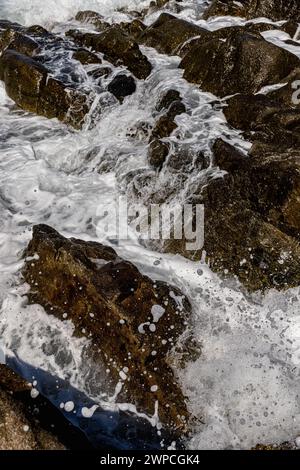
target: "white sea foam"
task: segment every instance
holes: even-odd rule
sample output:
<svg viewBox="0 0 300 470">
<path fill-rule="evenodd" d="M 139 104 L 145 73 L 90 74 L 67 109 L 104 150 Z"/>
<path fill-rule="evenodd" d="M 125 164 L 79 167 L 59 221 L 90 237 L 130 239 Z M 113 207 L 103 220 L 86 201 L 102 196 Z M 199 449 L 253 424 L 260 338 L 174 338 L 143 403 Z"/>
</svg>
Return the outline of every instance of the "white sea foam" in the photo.
<svg viewBox="0 0 300 470">
<path fill-rule="evenodd" d="M 26 305 L 25 291 L 17 287 L 21 253 L 30 239 L 32 224 L 47 223 L 66 235 L 110 243 L 99 223 L 98 206 L 114 207 L 119 192 L 126 192 L 134 205 L 135 188 L 139 189 L 144 200 L 168 188 L 171 199 L 175 197 L 182 202 L 197 189 L 199 181 L 204 181 L 206 173 L 192 167 L 183 183 L 166 168 L 157 176 L 147 164 L 147 136 L 137 129 L 145 122 L 153 123 L 152 113 L 160 95 L 170 87 L 181 91 L 188 112 L 177 118 L 178 127 L 169 140 L 171 144 L 181 142 L 195 153 L 203 152 L 209 155 L 212 142 L 222 134 L 244 150 L 250 145 L 241 139 L 239 133 L 228 128 L 221 110 L 211 107 L 214 97 L 185 82 L 176 57 L 164 57 L 151 49 L 143 48 L 155 68 L 147 81 L 138 83 L 137 92 L 120 106 L 113 100 L 105 107 L 96 125 L 77 133 L 55 120 L 48 120 L 17 110 L 0 84 L 0 298 L 2 305 L 0 316 L 0 337 L 6 354 L 17 353 L 21 359 L 69 381 L 74 386 L 88 394 L 102 406 L 119 408 L 139 414 L 133 405 L 117 403 L 118 394 L 122 387 L 121 381 L 113 398 L 105 396 L 106 371 L 100 368 L 96 376 L 88 369 L 84 356 L 89 339 L 73 337 L 73 324 L 66 318 L 63 322 L 46 313 L 39 305 Z M 159 254 L 140 245 L 132 233 L 132 239 L 115 247 L 120 255 L 134 262 L 143 273 L 179 287 L 192 300 L 193 314 L 188 324 L 202 348 L 202 357 L 188 363 L 184 369 L 174 368 L 189 402 L 189 408 L 198 419 L 187 445 L 192 448 L 248 448 L 258 443 L 274 443 L 298 438 L 300 429 L 299 374 L 300 370 L 300 293 L 298 288 L 281 293 L 272 291 L 264 296 L 260 293 L 250 296 L 234 281 L 223 282 L 206 264 L 191 262 L 179 256 Z M 127 4 L 134 9 L 150 2 L 85 0 L 54 1 L 0 0 L 0 16 L 27 24 L 65 22 L 79 9 L 94 9 L 112 20 L 114 8 Z M 240 19 L 227 17 L 205 22 L 200 17 L 202 2 L 185 1 L 180 15 L 210 29 L 245 22 Z M 265 38 L 295 52 L 295 46 L 283 44 L 283 33 L 267 32 Z M 158 424 L 159 406 L 154 403 L 151 423 Z M 155 334 L 155 324 L 141 325 L 145 334 Z M 94 409 L 83 409 L 83 416 L 89 417 Z M 69 25 L 61 24 L 54 27 L 62 31 Z M 156 17 L 157 13 L 146 18 L 148 23 Z M 102 102 L 107 99 L 107 94 L 97 98 Z M 182 300 L 172 292 L 179 304 Z M 78 65 L 83 77 L 86 72 Z M 121 379 L 128 374 L 123 369 Z"/>
</svg>

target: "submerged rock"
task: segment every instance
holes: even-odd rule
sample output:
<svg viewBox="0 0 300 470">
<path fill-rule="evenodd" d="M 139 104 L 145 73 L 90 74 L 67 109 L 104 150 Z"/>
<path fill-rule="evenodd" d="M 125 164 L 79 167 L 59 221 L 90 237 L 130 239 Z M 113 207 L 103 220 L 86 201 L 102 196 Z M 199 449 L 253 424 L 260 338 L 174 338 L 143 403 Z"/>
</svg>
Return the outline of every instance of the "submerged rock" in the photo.
<svg viewBox="0 0 300 470">
<path fill-rule="evenodd" d="M 152 140 L 149 146 L 148 153 L 148 160 L 150 164 L 150 165 L 157 169 L 161 169 L 169 153 L 170 149 L 170 147 L 168 143 L 163 141 L 163 140 L 156 138 Z"/>
<path fill-rule="evenodd" d="M 250 94 L 258 92 L 262 87 L 277 83 L 282 79 L 287 76 L 295 69 L 300 66 L 300 61 L 295 55 L 264 40 L 260 34 L 256 33 L 243 32 L 234 29 L 227 35 L 226 39 L 221 41 L 217 38 L 205 42 L 197 43 L 189 50 L 182 60 L 181 65 L 184 70 L 184 77 L 190 82 L 199 84 L 203 90 L 221 97 L 238 93 L 246 93 Z"/>
<path fill-rule="evenodd" d="M 114 95 L 121 103 L 127 95 L 128 96 L 132 94 L 136 91 L 136 84 L 134 78 L 125 74 L 119 74 L 109 83 L 108 87 L 108 91 Z"/>
<path fill-rule="evenodd" d="M 184 296 L 174 288 L 162 282 L 155 282 L 142 275 L 134 265 L 119 258 L 113 249 L 94 242 L 87 242 L 75 239 L 66 239 L 53 229 L 44 225 L 34 226 L 32 239 L 25 253 L 24 279 L 31 287 L 29 297 L 30 301 L 43 305 L 46 310 L 63 320 L 66 312 L 75 325 L 77 335 L 84 335 L 91 340 L 94 350 L 94 355 L 105 364 L 109 371 L 107 375 L 107 393 L 114 394 L 116 386 L 121 385 L 119 389 L 118 402 L 129 402 L 135 405 L 139 411 L 153 415 L 157 406 L 160 419 L 164 425 L 179 433 L 185 432 L 188 414 L 183 394 L 167 361 L 167 355 L 185 329 L 187 317 L 190 307 Z M 37 259 L 33 262 L 25 260 L 33 255 Z M 176 298 L 181 299 L 178 304 Z"/>
<path fill-rule="evenodd" d="M 151 72 L 152 67 L 146 56 L 142 54 L 137 43 L 125 33 L 124 33 L 119 25 L 113 25 L 100 34 L 88 33 L 82 33 L 72 30 L 67 33 L 70 36 L 78 43 L 87 47 L 91 47 L 94 51 L 103 53 L 105 58 L 106 59 L 115 65 L 125 65 L 138 79 L 146 79 Z"/>
<path fill-rule="evenodd" d="M 84 118 L 88 110 L 87 97 L 74 89 L 68 88 L 61 82 L 48 76 L 48 69 L 38 62 L 31 58 L 12 50 L 6 50 L 0 58 L 0 79 L 4 81 L 7 94 L 17 105 L 23 109 L 48 118 L 56 118 L 76 128 L 80 128 L 84 122 Z"/>
<path fill-rule="evenodd" d="M 175 101 L 171 101 L 170 96 L 166 98 L 170 100 L 170 105 L 167 110 L 163 115 L 159 117 L 152 131 L 152 134 L 150 138 L 150 142 L 153 139 L 169 137 L 172 133 L 177 127 L 175 120 L 176 116 L 177 116 L 186 112 L 186 108 L 184 104 L 181 99 L 181 98 Z M 162 105 L 164 108 L 164 102 L 161 102 L 158 105 L 159 109 Z M 167 105 L 167 100 L 165 103 Z"/>
<path fill-rule="evenodd" d="M 179 91 L 172 89 L 170 89 L 162 96 L 157 104 L 156 109 L 159 112 L 163 110 L 168 110 L 170 106 L 173 102 L 180 101 L 182 101 L 181 96 Z"/>
</svg>

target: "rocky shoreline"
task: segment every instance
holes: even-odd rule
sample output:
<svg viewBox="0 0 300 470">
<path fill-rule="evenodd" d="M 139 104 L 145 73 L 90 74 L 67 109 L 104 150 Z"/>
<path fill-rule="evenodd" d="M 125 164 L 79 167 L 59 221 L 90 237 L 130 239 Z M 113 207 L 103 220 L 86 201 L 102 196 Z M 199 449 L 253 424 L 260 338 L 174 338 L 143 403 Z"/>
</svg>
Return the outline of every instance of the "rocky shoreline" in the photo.
<svg viewBox="0 0 300 470">
<path fill-rule="evenodd" d="M 300 284 L 300 174 L 299 153 L 300 131 L 300 103 L 293 100 L 294 84 L 300 78 L 300 60 L 296 54 L 267 40 L 262 33 L 278 29 L 289 35 L 285 42 L 300 48 L 299 36 L 300 4 L 298 0 L 234 1 L 214 0 L 203 13 L 203 19 L 228 15 L 241 17 L 248 21 L 243 25 L 210 30 L 176 16 L 183 2 L 172 2 L 173 14 L 164 11 L 149 25 L 142 20 L 149 11 L 129 13 L 132 21 L 109 24 L 99 12 L 77 11 L 75 18 L 79 29 L 70 29 L 63 37 L 35 25 L 30 28 L 0 19 L 0 76 L 8 96 L 23 110 L 49 119 L 56 118 L 78 132 L 95 116 L 93 105 L 98 87 L 104 88 L 118 106 L 136 92 L 140 82 L 150 78 L 153 67 L 146 53 L 147 48 L 154 48 L 160 54 L 180 57 L 180 68 L 186 81 L 215 96 L 213 105 L 221 107 L 230 127 L 251 145 L 246 155 L 224 136 L 213 141 L 210 160 L 206 155 L 198 155 L 199 169 L 220 169 L 220 176 L 206 180 L 190 197 L 189 203 L 205 205 L 205 244 L 203 250 L 191 253 L 185 250 L 185 241 L 172 240 L 159 248 L 164 252 L 179 254 L 194 260 L 206 259 L 211 268 L 225 278 L 235 277 L 250 292 L 274 288 L 282 291 Z M 62 320 L 67 317 L 73 321 L 76 335 L 86 337 L 92 342 L 88 357 L 102 364 L 107 374 L 107 389 L 112 395 L 120 384 L 119 398 L 152 417 L 158 411 L 161 424 L 178 439 L 189 432 L 191 417 L 183 393 L 171 367 L 170 355 L 187 329 L 192 307 L 185 295 L 173 286 L 144 277 L 133 264 L 120 258 L 112 248 L 93 242 L 66 238 L 46 224 L 33 227 L 32 239 L 24 254 L 23 281 L 29 284 L 28 302 L 42 305 L 48 313 Z M 178 91 L 170 88 L 157 102 L 153 125 L 145 123 L 143 132 L 148 133 L 148 162 L 157 175 L 166 168 L 182 173 L 190 165 L 189 156 L 169 140 L 177 126 L 176 118 L 190 112 Z M 24 449 L 62 449 L 65 445 L 38 428 L 17 439 L 11 434 L 14 427 L 26 429 L 32 424 L 19 403 L 14 413 L 3 415 L 5 434 L 0 430 L 0 447 L 4 449 L 14 446 Z M 15 406 L 4 382 L 0 381 L 0 407 L 10 409 Z M 62 48 L 69 53 L 70 61 L 58 77 L 53 73 Z M 90 88 L 81 82 L 77 67 L 80 63 L 94 84 Z M 154 12 L 169 6 L 167 1 L 156 1 L 150 7 Z M 28 386 L 17 379 L 13 392 L 20 384 L 22 393 Z M 255 22 L 258 17 L 281 23 Z M 84 25 L 92 25 L 94 32 L 85 32 Z M 52 56 L 51 64 L 47 62 L 46 49 Z M 113 73 L 113 67 L 118 67 L 118 74 Z M 101 115 L 101 105 L 96 112 Z"/>
</svg>

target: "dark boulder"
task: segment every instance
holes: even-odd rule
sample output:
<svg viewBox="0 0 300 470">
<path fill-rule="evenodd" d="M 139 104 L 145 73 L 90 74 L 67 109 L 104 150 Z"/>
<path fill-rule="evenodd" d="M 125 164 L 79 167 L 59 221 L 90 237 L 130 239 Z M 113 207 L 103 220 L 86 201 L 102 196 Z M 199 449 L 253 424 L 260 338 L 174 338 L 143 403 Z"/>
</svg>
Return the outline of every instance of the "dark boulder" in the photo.
<svg viewBox="0 0 300 470">
<path fill-rule="evenodd" d="M 170 106 L 164 114 L 160 116 L 155 125 L 153 129 L 152 134 L 150 138 L 150 142 L 154 138 L 162 139 L 161 138 L 169 137 L 172 133 L 177 127 L 175 120 L 176 116 L 182 114 L 186 112 L 186 108 L 180 97 L 179 100 L 171 102 Z"/>
<path fill-rule="evenodd" d="M 51 34 L 43 27 L 39 25 L 35 25 L 28 27 L 26 30 L 27 34 L 31 35 L 46 36 L 50 36 Z"/>
<path fill-rule="evenodd" d="M 228 106 L 224 108 L 224 113 L 229 123 L 234 127 L 243 130 L 247 139 L 253 142 L 260 141 L 277 147 L 277 149 L 300 147 L 300 108 L 292 106 L 292 101 L 279 100 L 275 97 L 281 94 L 279 89 L 272 94 L 273 98 L 268 95 L 256 94 L 258 95 L 236 95 L 227 101 Z"/>
<path fill-rule="evenodd" d="M 210 92 L 218 96 L 232 95 L 236 93 L 255 93 L 265 86 L 277 83 L 300 65 L 300 60 L 293 54 L 266 41 L 258 34 L 233 30 L 225 40 L 215 39 L 194 46 L 184 57 L 180 66 L 185 69 L 184 76 L 190 82 L 199 84 L 204 91 Z"/>
<path fill-rule="evenodd" d="M 185 20 L 173 16 L 167 13 L 162 13 L 157 20 L 140 35 L 138 41 L 143 44 L 155 48 L 160 52 L 166 54 L 176 54 L 182 45 L 193 37 L 207 34 L 207 30 Z"/>
<path fill-rule="evenodd" d="M 231 0 L 214 0 L 212 3 L 204 13 L 203 18 L 206 19 L 212 16 L 221 16 L 226 15 L 246 17 L 248 19 L 260 17 L 265 17 L 274 21 L 289 20 L 300 21 L 300 5 L 299 0 L 242 0 L 238 2 Z"/>
<path fill-rule="evenodd" d="M 20 53 L 25 54 L 29 56 L 33 56 L 38 53 L 40 48 L 38 43 L 33 39 L 27 35 L 12 29 L 8 29 L 0 32 L 0 52 L 2 52 L 8 48 L 12 49 Z"/>
<path fill-rule="evenodd" d="M 205 205 L 205 240 L 204 249 L 211 267 L 223 275 L 235 275 L 250 290 L 273 288 L 283 289 L 298 285 L 300 281 L 300 169 L 298 152 L 290 151 L 278 154 L 274 150 L 258 152 L 254 155 L 244 155 L 225 141 L 218 139 L 213 148 L 215 164 L 227 172 L 223 177 L 215 178 L 202 188 L 194 201 Z M 192 258 L 201 257 L 201 253 L 188 252 L 183 244 L 174 241 L 165 249 L 175 252 L 179 251 Z"/>
<path fill-rule="evenodd" d="M 108 66 L 104 66 L 88 71 L 87 74 L 95 80 L 98 80 L 104 77 L 105 78 L 109 76 L 112 72 L 112 69 Z"/>
<path fill-rule="evenodd" d="M 148 160 L 150 164 L 150 165 L 157 169 L 161 169 L 169 153 L 170 149 L 170 147 L 168 143 L 161 140 L 162 139 L 154 138 L 156 139 L 152 140 L 149 146 L 148 153 Z"/>
<path fill-rule="evenodd" d="M 136 19 L 131 22 L 127 23 L 120 23 L 120 25 L 119 25 L 123 31 L 137 41 L 140 36 L 146 29 L 147 27 L 143 22 L 137 19 Z"/>
<path fill-rule="evenodd" d="M 80 22 L 92 24 L 98 31 L 103 31 L 108 28 L 110 24 L 104 21 L 104 17 L 100 14 L 96 12 L 89 10 L 83 10 L 85 11 L 80 11 L 76 14 L 75 19 Z"/>
<path fill-rule="evenodd" d="M 117 384 L 122 380 L 122 389 L 118 397 L 119 402 L 129 402 L 136 405 L 138 410 L 153 415 L 157 402 L 159 416 L 162 423 L 180 434 L 186 430 L 188 414 L 183 394 L 167 361 L 167 355 L 185 329 L 187 317 L 190 307 L 186 299 L 182 296 L 183 306 L 178 305 L 173 294 L 180 295 L 177 290 L 163 282 L 155 282 L 141 274 L 134 265 L 119 258 L 113 249 L 94 242 L 88 242 L 76 239 L 66 239 L 53 229 L 43 224 L 33 228 L 33 238 L 24 254 L 25 264 L 23 271 L 24 280 L 31 286 L 28 301 L 41 304 L 51 314 L 63 320 L 65 311 L 72 321 L 77 335 L 89 337 L 93 350 L 93 359 L 98 358 L 110 372 L 107 376 L 107 393 L 113 393 Z M 33 256 L 38 257 L 34 262 L 25 260 Z"/>
<path fill-rule="evenodd" d="M 134 78 L 125 74 L 119 74 L 109 83 L 108 87 L 108 91 L 114 95 L 120 102 L 122 102 L 126 96 L 132 95 L 136 90 L 136 84 Z"/>
<path fill-rule="evenodd" d="M 173 89 L 169 89 L 161 98 L 156 107 L 156 110 L 159 112 L 163 110 L 168 110 L 171 104 L 176 101 L 181 101 L 181 97 L 179 91 Z"/>
<path fill-rule="evenodd" d="M 78 49 L 73 55 L 74 59 L 79 61 L 80 63 L 84 65 L 93 64 L 101 64 L 102 62 L 101 58 L 99 57 L 94 53 L 85 49 Z"/>
<path fill-rule="evenodd" d="M 207 19 L 211 17 L 218 16 L 241 16 L 241 17 L 245 16 L 246 12 L 244 7 L 247 0 L 242 0 L 244 1 L 237 2 L 233 0 L 213 0 L 209 7 L 204 11 L 203 15 L 203 19 Z"/>
<path fill-rule="evenodd" d="M 119 25 L 114 25 L 109 28 L 100 34 L 86 33 L 82 33 L 72 30 L 67 33 L 67 35 L 72 37 L 74 41 L 86 47 L 91 47 L 95 52 L 100 52 L 104 54 L 105 59 L 116 65 L 125 65 L 138 79 L 146 79 L 151 72 L 152 67 L 146 56 L 142 54 L 137 43 L 125 33 L 122 30 Z"/>
<path fill-rule="evenodd" d="M 87 97 L 75 90 L 68 88 L 62 83 L 48 76 L 48 70 L 43 65 L 29 57 L 11 50 L 6 50 L 0 58 L 0 79 L 4 81 L 7 94 L 17 105 L 23 109 L 48 118 L 56 118 L 71 125 L 76 128 L 80 128 L 88 111 Z"/>
</svg>

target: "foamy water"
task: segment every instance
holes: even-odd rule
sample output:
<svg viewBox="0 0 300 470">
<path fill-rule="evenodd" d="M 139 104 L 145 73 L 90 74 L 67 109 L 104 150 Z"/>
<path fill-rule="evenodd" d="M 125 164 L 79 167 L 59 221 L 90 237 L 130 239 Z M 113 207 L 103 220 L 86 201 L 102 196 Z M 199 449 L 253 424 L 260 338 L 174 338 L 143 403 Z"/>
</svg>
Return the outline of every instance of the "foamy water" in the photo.
<svg viewBox="0 0 300 470">
<path fill-rule="evenodd" d="M 203 171 L 194 166 L 179 180 L 178 175 L 166 167 L 158 176 L 147 164 L 147 136 L 137 130 L 143 122 L 154 123 L 153 112 L 160 96 L 170 88 L 179 89 L 188 112 L 176 118 L 178 127 L 169 140 L 174 146 L 179 142 L 193 154 L 203 152 L 209 156 L 212 142 L 222 135 L 246 151 L 250 147 L 236 131 L 230 130 L 221 111 L 211 105 L 215 97 L 187 83 L 178 68 L 179 58 L 162 56 L 150 48 L 142 48 L 153 65 L 153 72 L 147 80 L 138 82 L 137 92 L 120 105 L 106 92 L 96 87 L 82 66 L 76 62 L 76 69 L 82 85 L 94 93 L 94 110 L 102 109 L 94 125 L 88 118 L 84 131 L 76 132 L 55 120 L 49 120 L 17 110 L 0 84 L 0 297 L 2 304 L 0 319 L 1 344 L 8 355 L 17 354 L 22 360 L 62 378 L 68 379 L 73 386 L 87 393 L 100 404 L 110 404 L 133 410 L 130 404 L 118 404 L 118 399 L 105 396 L 105 376 L 101 375 L 101 366 L 97 379 L 87 370 L 84 352 L 89 340 L 74 338 L 72 323 L 67 319 L 62 322 L 46 314 L 40 306 L 27 306 L 23 297 L 26 287 L 19 287 L 20 256 L 31 237 L 31 227 L 38 223 L 47 223 L 65 235 L 109 243 L 99 221 L 99 206 L 115 207 L 119 194 L 126 194 L 133 205 L 139 201 L 135 198 L 136 188 L 140 191 L 142 199 L 147 202 L 155 195 L 167 194 L 169 200 L 184 202 L 198 187 L 199 183 L 219 172 L 214 168 Z M 191 448 L 248 448 L 259 443 L 278 443 L 296 438 L 300 433 L 300 400 L 298 393 L 300 382 L 300 293 L 298 287 L 283 293 L 272 291 L 264 295 L 257 293 L 250 296 L 236 281 L 223 281 L 203 263 L 195 263 L 178 256 L 157 253 L 140 245 L 136 237 L 114 247 L 121 256 L 134 262 L 143 273 L 178 286 L 192 300 L 193 312 L 189 325 L 202 349 L 201 357 L 188 363 L 184 369 L 175 366 L 175 372 L 188 399 L 189 410 L 197 418 L 186 445 Z M 0 0 L 0 16 L 29 25 L 36 23 L 51 25 L 55 31 L 64 32 L 74 21 L 70 19 L 78 9 L 93 9 L 105 15 L 109 21 L 115 21 L 123 15 L 114 10 L 120 7 L 141 8 L 150 2 L 112 0 L 104 1 L 89 0 L 50 1 Z M 185 8 L 179 15 L 210 29 L 236 24 L 243 20 L 226 18 L 205 22 L 201 18 L 202 1 L 181 2 Z M 51 65 L 52 72 L 58 76 L 69 55 L 63 49 Z M 282 46 L 282 33 L 267 32 L 265 38 Z M 150 23 L 159 13 L 154 13 L 145 20 Z"/>
</svg>

